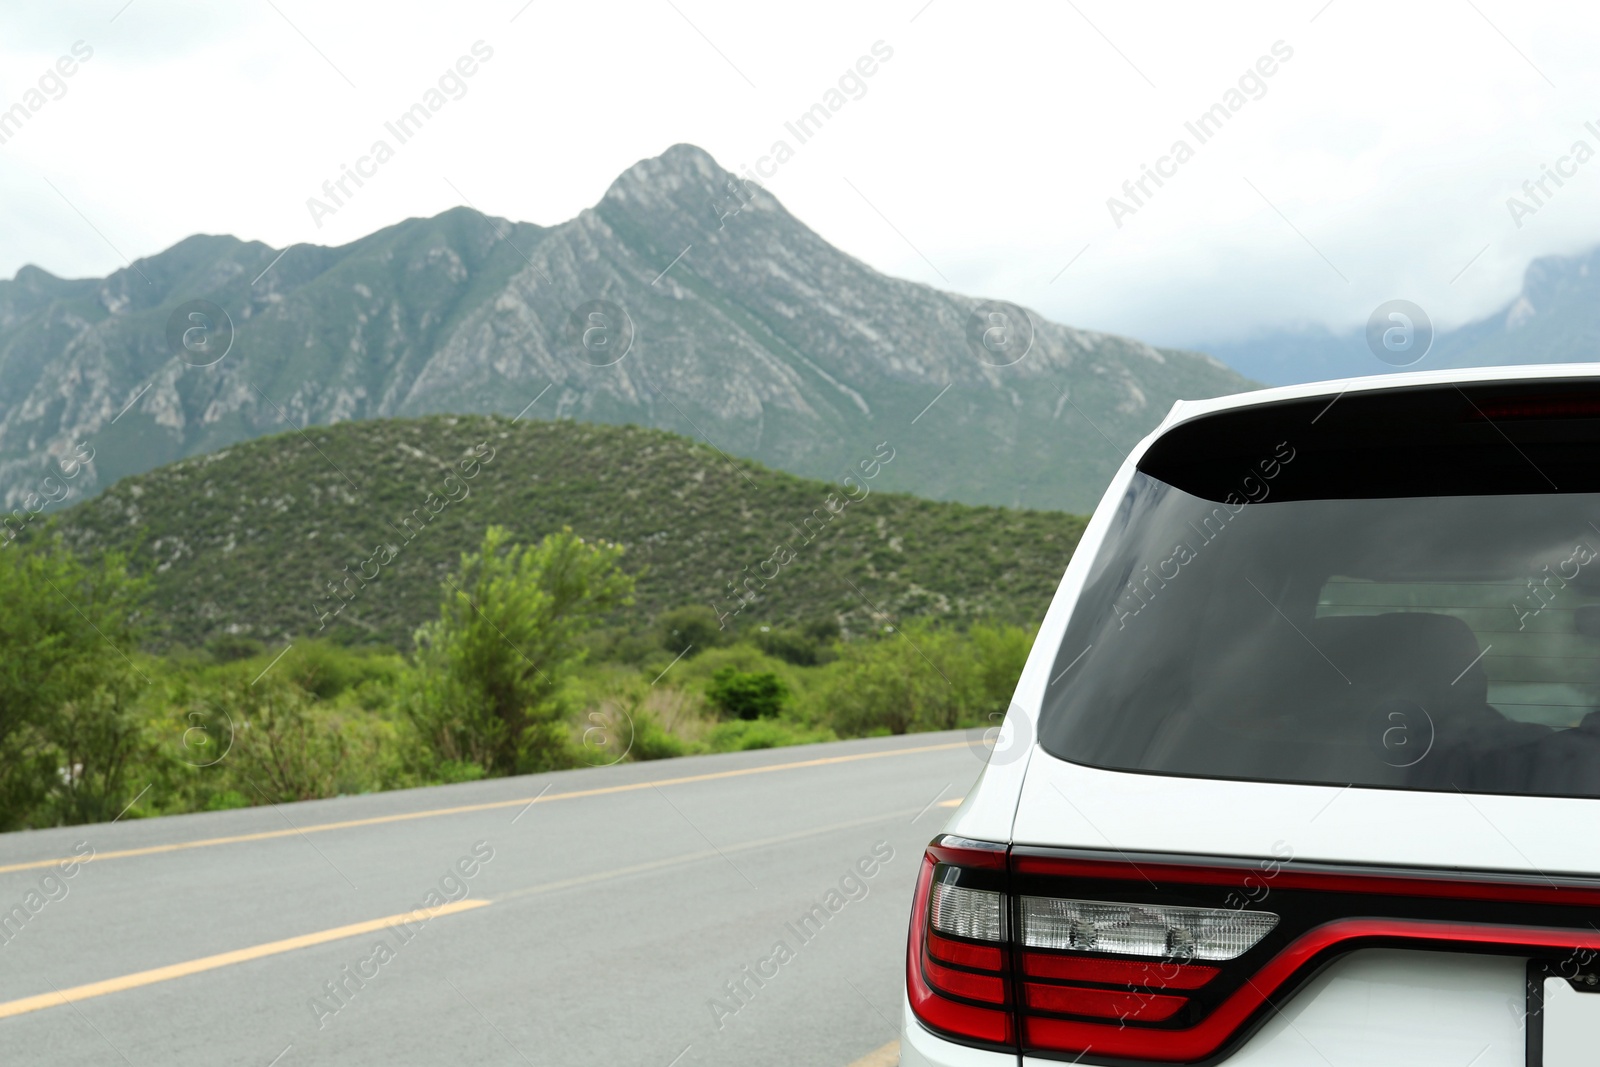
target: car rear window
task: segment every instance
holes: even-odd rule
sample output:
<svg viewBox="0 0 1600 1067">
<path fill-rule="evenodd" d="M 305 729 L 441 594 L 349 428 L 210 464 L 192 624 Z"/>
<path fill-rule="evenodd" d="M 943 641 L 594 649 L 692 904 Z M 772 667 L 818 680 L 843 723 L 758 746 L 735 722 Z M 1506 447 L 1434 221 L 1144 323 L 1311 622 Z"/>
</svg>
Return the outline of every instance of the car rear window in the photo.
<svg viewBox="0 0 1600 1067">
<path fill-rule="evenodd" d="M 1258 407 L 1196 420 L 1168 434 L 1148 451 L 1115 513 L 1055 658 L 1040 720 L 1040 743 L 1059 758 L 1106 768 L 1201 777 L 1507 794 L 1600 796 L 1600 391 L 1579 380 L 1391 391 Z"/>
</svg>

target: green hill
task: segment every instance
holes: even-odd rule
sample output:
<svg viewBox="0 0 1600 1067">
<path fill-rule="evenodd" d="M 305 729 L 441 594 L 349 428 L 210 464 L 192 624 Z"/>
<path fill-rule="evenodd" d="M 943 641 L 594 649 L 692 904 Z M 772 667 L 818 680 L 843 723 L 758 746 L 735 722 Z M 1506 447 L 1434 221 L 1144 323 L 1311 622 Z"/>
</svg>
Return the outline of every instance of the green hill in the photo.
<svg viewBox="0 0 1600 1067">
<path fill-rule="evenodd" d="M 157 641 L 193 645 L 227 633 L 272 642 L 310 635 L 407 646 L 414 627 L 437 612 L 441 582 L 492 522 L 507 526 L 523 541 L 569 526 L 581 535 L 626 545 L 625 567 L 640 575 L 636 606 L 618 624 L 635 630 L 666 609 L 692 604 L 715 606 L 735 629 L 835 617 L 848 633 L 916 614 L 1037 624 L 1083 529 L 1080 516 L 931 501 L 879 489 L 906 458 L 893 441 L 865 450 L 832 484 L 778 472 L 671 433 L 639 427 L 509 419 L 497 416 L 434 417 L 354 422 L 254 440 L 122 480 L 99 495 L 61 513 L 57 522 L 69 544 L 85 554 L 119 549 L 149 579 Z M 732 588 L 736 580 L 745 591 L 742 612 Z"/>
</svg>

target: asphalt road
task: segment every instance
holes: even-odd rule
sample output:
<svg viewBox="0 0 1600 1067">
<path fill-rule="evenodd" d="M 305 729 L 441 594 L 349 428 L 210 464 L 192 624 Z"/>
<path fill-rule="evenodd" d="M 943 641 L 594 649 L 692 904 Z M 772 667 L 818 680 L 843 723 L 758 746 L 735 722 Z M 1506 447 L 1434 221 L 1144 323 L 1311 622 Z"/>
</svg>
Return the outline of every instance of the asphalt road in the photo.
<svg viewBox="0 0 1600 1067">
<path fill-rule="evenodd" d="M 844 1067 L 881 1050 L 897 1036 L 908 903 L 920 853 L 982 768 L 964 734 L 932 734 L 634 764 L 315 802 L 0 836 L 0 1047 L 0 1063 L 69 1065 L 542 1064 L 574 1065 Z"/>
</svg>

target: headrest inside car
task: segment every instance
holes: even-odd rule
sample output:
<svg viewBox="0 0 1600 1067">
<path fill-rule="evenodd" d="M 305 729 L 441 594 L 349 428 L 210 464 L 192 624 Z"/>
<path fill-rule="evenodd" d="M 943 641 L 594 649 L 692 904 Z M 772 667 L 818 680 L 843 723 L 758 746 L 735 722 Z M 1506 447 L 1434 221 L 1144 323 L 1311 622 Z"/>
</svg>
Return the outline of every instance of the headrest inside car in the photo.
<svg viewBox="0 0 1600 1067">
<path fill-rule="evenodd" d="M 1486 703 L 1488 684 L 1475 634 L 1462 620 L 1448 615 L 1420 612 L 1395 612 L 1364 616 L 1333 616 L 1314 619 L 1306 635 L 1354 684 L 1375 688 L 1387 695 L 1405 696 L 1425 704 L 1441 701 Z"/>
</svg>

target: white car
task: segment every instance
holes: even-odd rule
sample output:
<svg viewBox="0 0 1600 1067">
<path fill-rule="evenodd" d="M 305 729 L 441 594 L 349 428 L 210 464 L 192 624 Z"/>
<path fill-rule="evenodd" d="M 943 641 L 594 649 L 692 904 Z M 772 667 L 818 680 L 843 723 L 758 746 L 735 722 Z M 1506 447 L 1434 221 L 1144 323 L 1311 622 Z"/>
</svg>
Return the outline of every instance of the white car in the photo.
<svg viewBox="0 0 1600 1067">
<path fill-rule="evenodd" d="M 906 1067 L 1043 1067 L 1047 1064 L 1227 1064 L 1231 1067 L 1534 1067 L 1600 1063 L 1600 364 L 1402 374 L 1180 403 L 1126 461 L 1091 521 L 1046 616 L 985 772 L 924 857 L 911 917 L 901 1062 Z"/>
</svg>

